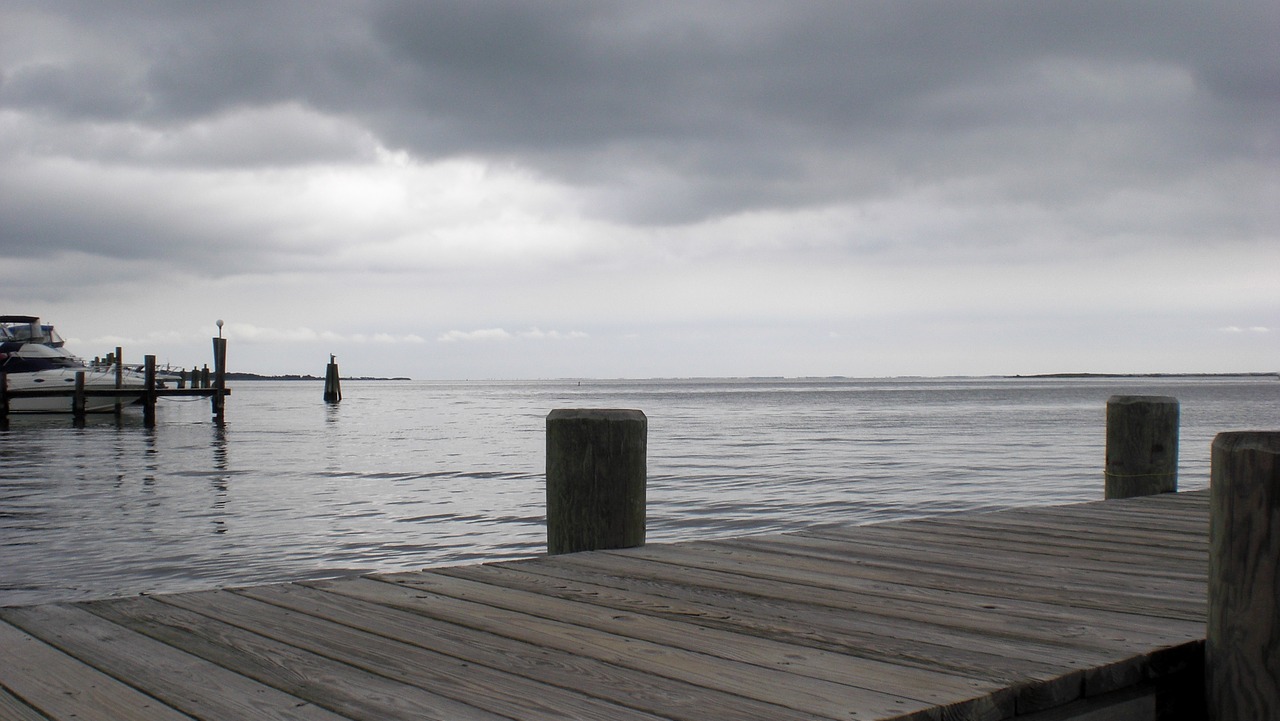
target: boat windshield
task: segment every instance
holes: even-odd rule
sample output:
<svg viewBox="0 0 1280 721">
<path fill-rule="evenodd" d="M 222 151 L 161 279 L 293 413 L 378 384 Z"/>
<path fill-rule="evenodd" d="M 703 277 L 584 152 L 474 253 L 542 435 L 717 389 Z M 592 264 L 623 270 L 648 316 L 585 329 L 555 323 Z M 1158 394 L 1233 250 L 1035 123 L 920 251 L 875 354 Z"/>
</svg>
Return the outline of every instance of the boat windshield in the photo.
<svg viewBox="0 0 1280 721">
<path fill-rule="evenodd" d="M 32 324 L 33 325 L 18 325 L 9 327 L 13 339 L 23 342 L 43 342 L 43 334 L 40 326 Z"/>
<path fill-rule="evenodd" d="M 64 345 L 65 341 L 62 336 L 58 333 L 52 325 L 42 325 L 41 328 L 44 338 L 44 343 L 56 347 L 60 347 Z"/>
<path fill-rule="evenodd" d="M 37 321 L 29 323 L 12 323 L 0 327 L 0 332 L 4 340 L 31 343 L 43 344 L 57 347 L 62 345 L 65 341 L 52 325 L 40 323 Z"/>
</svg>

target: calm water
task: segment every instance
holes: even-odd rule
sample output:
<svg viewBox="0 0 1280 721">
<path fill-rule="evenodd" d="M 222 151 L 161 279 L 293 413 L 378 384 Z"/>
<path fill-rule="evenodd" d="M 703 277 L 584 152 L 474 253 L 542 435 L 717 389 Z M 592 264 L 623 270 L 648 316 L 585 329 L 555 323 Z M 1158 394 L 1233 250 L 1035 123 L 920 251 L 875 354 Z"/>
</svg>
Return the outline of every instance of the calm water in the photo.
<svg viewBox="0 0 1280 721">
<path fill-rule="evenodd" d="M 340 406 L 322 404 L 319 382 L 242 382 L 235 384 L 223 427 L 210 422 L 207 402 L 162 401 L 157 427 L 144 430 L 139 416 L 92 418 L 80 429 L 65 417 L 16 417 L 0 435 L 0 605 L 192 589 L 506 558 L 541 553 L 544 542 L 544 416 L 555 407 L 641 408 L 649 417 L 649 541 L 662 541 L 794 529 L 820 523 L 877 521 L 961 510 L 1092 500 L 1101 497 L 1106 398 L 1114 394 L 1172 395 L 1182 401 L 1180 488 L 1207 487 L 1210 441 L 1219 430 L 1280 429 L 1280 380 L 1260 379 L 972 379 L 793 381 L 347 382 Z"/>
</svg>

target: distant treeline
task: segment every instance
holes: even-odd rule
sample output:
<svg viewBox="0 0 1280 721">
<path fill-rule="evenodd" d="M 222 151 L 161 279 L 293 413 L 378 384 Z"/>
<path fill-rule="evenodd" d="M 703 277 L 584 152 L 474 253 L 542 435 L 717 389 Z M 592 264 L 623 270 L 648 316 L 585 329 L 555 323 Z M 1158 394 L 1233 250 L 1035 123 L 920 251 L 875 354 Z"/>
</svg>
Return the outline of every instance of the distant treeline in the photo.
<svg viewBox="0 0 1280 721">
<path fill-rule="evenodd" d="M 226 372 L 226 380 L 249 381 L 259 380 L 282 381 L 323 381 L 324 378 L 312 375 L 300 374 L 268 375 L 240 372 Z M 393 377 L 389 378 L 377 377 L 342 377 L 341 380 L 361 381 L 365 380 L 396 381 L 407 381 L 412 379 L 405 377 Z"/>
<path fill-rule="evenodd" d="M 1258 372 L 1256 373 L 1148 373 L 1144 374 L 1126 373 L 1058 373 L 1005 376 L 1012 378 L 1225 378 L 1248 377 L 1273 377 L 1280 378 L 1280 373 L 1274 372 Z"/>
</svg>

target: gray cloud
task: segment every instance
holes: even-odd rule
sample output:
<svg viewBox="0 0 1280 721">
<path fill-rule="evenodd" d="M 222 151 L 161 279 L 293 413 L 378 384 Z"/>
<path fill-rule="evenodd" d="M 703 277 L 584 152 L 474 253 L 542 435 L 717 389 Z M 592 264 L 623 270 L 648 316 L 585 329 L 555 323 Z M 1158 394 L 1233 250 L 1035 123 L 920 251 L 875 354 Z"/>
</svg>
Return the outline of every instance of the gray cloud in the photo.
<svg viewBox="0 0 1280 721">
<path fill-rule="evenodd" d="M 572 179 L 610 176 L 591 161 L 625 157 L 721 180 L 745 165 L 758 173 L 807 180 L 808 166 L 788 159 L 818 152 L 851 158 L 887 144 L 904 151 L 919 143 L 941 151 L 948 136 L 978 128 L 1040 128 L 1050 135 L 1079 119 L 1143 124 L 1158 144 L 1170 108 L 1123 82 L 1182 73 L 1190 83 L 1177 109 L 1219 129 L 1209 140 L 1218 147 L 1235 138 L 1240 153 L 1256 153 L 1259 137 L 1274 144 L 1275 120 L 1256 112 L 1280 98 L 1280 54 L 1273 40 L 1277 14 L 1268 2 L 1246 2 L 1218 8 L 1190 2 L 1080 3 L 813 3 L 782 8 L 773 3 L 564 3 L 547 6 L 516 2 L 453 2 L 137 4 L 132 9 L 88 3 L 18 3 L 32 12 L 55 10 L 69 27 L 49 42 L 62 45 L 70 60 L 9 64 L 2 96 L 10 107 L 41 107 L 60 115 L 161 125 L 205 118 L 241 108 L 296 103 L 367 123 L 388 143 L 429 157 L 504 154 Z M 1093 73 L 1094 86 L 1075 82 L 1083 68 Z"/>
</svg>

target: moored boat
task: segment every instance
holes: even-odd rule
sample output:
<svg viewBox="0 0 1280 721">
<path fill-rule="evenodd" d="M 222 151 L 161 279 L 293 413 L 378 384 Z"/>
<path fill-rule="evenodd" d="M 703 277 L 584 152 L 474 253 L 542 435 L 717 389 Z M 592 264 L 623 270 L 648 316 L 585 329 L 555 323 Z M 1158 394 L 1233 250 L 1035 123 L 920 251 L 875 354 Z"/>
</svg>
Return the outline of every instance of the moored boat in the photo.
<svg viewBox="0 0 1280 721">
<path fill-rule="evenodd" d="M 129 369 L 112 366 L 91 366 L 64 348 L 65 342 L 52 325 L 42 323 L 38 317 L 19 315 L 0 315 L 0 373 L 5 375 L 8 391 L 48 393 L 44 395 L 10 397 L 9 412 L 52 413 L 67 413 L 73 410 L 73 398 L 66 391 L 75 385 L 77 372 L 85 373 L 85 388 L 95 390 L 130 389 L 135 392 L 119 395 L 90 395 L 85 397 L 85 412 L 111 410 L 118 404 L 130 404 L 138 399 L 137 391 L 146 388 L 145 375 Z"/>
</svg>

